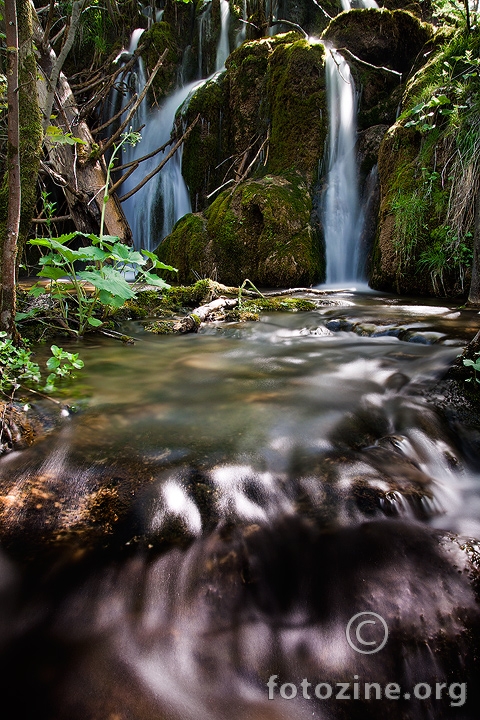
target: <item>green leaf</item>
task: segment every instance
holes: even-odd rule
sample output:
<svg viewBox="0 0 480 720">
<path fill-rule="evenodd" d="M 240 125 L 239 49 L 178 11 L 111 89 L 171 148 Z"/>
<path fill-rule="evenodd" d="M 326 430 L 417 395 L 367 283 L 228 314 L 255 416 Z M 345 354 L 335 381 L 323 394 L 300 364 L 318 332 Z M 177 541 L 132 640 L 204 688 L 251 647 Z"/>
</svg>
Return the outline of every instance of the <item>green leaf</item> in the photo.
<svg viewBox="0 0 480 720">
<path fill-rule="evenodd" d="M 169 265 L 167 265 L 162 262 L 158 260 L 154 268 L 158 269 L 173 272 L 178 272 L 178 269 L 175 268 Z"/>
<path fill-rule="evenodd" d="M 163 289 L 167 289 L 171 287 L 167 282 L 158 276 L 148 272 L 143 272 L 143 279 L 149 284 Z"/>
<path fill-rule="evenodd" d="M 123 306 L 125 302 L 123 298 L 113 295 L 109 292 L 102 290 L 99 295 L 99 301 L 104 305 L 115 308 L 119 308 Z"/>
<path fill-rule="evenodd" d="M 102 325 L 103 325 L 102 321 L 94 317 L 89 317 L 88 320 L 88 324 L 92 326 L 93 327 L 98 327 Z M 75 365 L 75 367 L 80 367 L 77 365 Z"/>
<path fill-rule="evenodd" d="M 46 288 L 38 284 L 35 284 L 28 292 L 28 294 L 35 298 L 47 292 Z"/>
<path fill-rule="evenodd" d="M 50 357 L 47 361 L 46 365 L 48 370 L 53 371 L 57 369 L 60 365 L 61 360 L 56 357 Z"/>
<path fill-rule="evenodd" d="M 38 273 L 38 277 L 43 277 L 51 279 L 56 281 L 65 276 L 65 268 L 61 267 L 44 266 Z"/>
<path fill-rule="evenodd" d="M 96 271 L 83 271 L 78 273 L 79 278 L 86 280 L 99 290 L 104 290 L 125 300 L 133 298 L 135 294 L 121 274 L 109 266 L 103 268 L 103 275 Z"/>
</svg>

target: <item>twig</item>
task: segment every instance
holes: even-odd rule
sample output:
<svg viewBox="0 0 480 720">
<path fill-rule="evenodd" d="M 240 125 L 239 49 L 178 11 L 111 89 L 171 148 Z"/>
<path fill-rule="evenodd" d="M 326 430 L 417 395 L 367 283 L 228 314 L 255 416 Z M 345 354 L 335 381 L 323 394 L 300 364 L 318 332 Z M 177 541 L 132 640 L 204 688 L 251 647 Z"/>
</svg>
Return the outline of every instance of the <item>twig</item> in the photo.
<svg viewBox="0 0 480 720">
<path fill-rule="evenodd" d="M 111 118 L 106 122 L 99 126 L 93 129 L 91 132 L 92 135 L 95 135 L 104 130 L 108 127 L 119 118 L 122 114 L 128 110 L 135 101 L 135 96 L 132 97 L 125 107 L 122 107 L 119 112 L 118 112 Z"/>
<path fill-rule="evenodd" d="M 344 47 L 337 49 L 337 52 L 346 54 L 350 57 L 355 61 L 362 65 L 376 70 L 385 72 L 396 75 L 401 78 L 402 77 L 402 73 L 386 67 L 374 65 L 365 61 L 354 55 L 351 51 Z"/>
<path fill-rule="evenodd" d="M 60 216 L 49 218 L 33 218 L 32 221 L 33 224 L 46 224 L 66 221 L 71 219 L 71 215 L 69 214 L 67 215 Z"/>
<path fill-rule="evenodd" d="M 160 172 L 165 165 L 176 152 L 189 135 L 200 118 L 200 114 L 199 113 L 193 122 L 168 154 L 155 169 L 148 174 L 141 182 L 130 191 L 118 199 L 123 202 L 131 197 L 139 190 L 153 177 Z"/>
<path fill-rule="evenodd" d="M 151 158 L 163 151 L 170 145 L 174 142 L 171 138 L 170 140 L 160 147 L 153 151 L 135 160 L 129 162 L 122 165 L 117 166 L 112 169 L 112 173 L 120 171 L 128 168 L 134 165 L 141 163 L 146 160 Z"/>
<path fill-rule="evenodd" d="M 297 31 L 306 39 L 308 39 L 309 35 L 301 26 L 296 23 L 282 19 L 270 21 L 269 24 L 270 27 L 277 25 L 285 25 L 292 28 Z"/>
<path fill-rule="evenodd" d="M 130 110 L 127 116 L 118 129 L 102 147 L 98 155 L 99 156 L 104 155 L 106 151 L 116 143 L 118 139 L 133 117 L 136 111 L 145 97 L 150 87 L 168 52 L 168 47 L 161 55 L 154 68 L 142 91 Z"/>
</svg>

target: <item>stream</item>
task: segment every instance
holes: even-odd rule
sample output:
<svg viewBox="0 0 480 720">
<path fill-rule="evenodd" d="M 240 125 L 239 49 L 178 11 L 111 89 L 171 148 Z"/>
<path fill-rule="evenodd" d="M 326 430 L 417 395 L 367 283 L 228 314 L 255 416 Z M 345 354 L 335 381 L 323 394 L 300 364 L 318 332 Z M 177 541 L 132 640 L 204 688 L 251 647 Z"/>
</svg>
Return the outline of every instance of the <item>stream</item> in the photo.
<svg viewBox="0 0 480 720">
<path fill-rule="evenodd" d="M 328 295 L 323 306 L 312 312 L 265 314 L 258 323 L 204 325 L 197 335 L 159 337 L 146 333 L 138 322 L 124 328 L 138 340 L 133 347 L 95 337 L 80 348 L 85 367 L 71 391 L 76 411 L 55 425 L 44 441 L 0 459 L 2 524 L 0 652 L 7 718 L 138 720 L 411 719 L 478 718 L 479 589 L 480 465 L 468 427 L 447 423 L 441 408 L 444 397 L 433 387 L 478 328 L 478 313 L 443 302 L 352 292 Z"/>
</svg>

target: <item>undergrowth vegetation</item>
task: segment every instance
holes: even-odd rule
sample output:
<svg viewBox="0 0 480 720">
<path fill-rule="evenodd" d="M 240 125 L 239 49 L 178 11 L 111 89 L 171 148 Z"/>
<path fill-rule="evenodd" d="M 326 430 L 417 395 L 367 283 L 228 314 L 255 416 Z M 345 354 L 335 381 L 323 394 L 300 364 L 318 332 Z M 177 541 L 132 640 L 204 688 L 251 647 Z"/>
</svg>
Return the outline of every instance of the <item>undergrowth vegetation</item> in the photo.
<svg viewBox="0 0 480 720">
<path fill-rule="evenodd" d="M 413 159 L 409 158 L 398 170 L 390 191 L 390 209 L 394 217 L 395 231 L 394 243 L 398 258 L 398 271 L 401 275 L 414 265 L 419 273 L 428 273 L 433 292 L 446 295 L 453 286 L 456 292 L 464 292 L 467 274 L 471 265 L 475 199 L 480 189 L 480 35 L 478 27 L 466 32 L 464 19 L 457 7 L 448 2 L 442 4 L 437 12 L 454 26 L 440 31 L 428 61 L 408 82 L 404 96 L 403 111 L 398 123 L 406 132 L 403 143 L 411 149 L 420 137 L 419 148 Z"/>
</svg>

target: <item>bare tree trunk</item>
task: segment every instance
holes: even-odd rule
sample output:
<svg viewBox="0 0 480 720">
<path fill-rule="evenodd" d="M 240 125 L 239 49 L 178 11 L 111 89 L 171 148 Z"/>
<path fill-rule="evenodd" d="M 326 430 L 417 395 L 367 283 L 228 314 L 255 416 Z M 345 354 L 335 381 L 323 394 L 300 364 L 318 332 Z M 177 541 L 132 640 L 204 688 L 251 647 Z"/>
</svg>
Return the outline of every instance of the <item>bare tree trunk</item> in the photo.
<svg viewBox="0 0 480 720">
<path fill-rule="evenodd" d="M 16 268 L 17 246 L 20 222 L 21 200 L 19 145 L 18 51 L 18 42 L 17 19 L 15 0 L 5 0 L 5 14 L 7 57 L 7 89 L 8 111 L 8 146 L 7 161 L 8 183 L 8 208 L 6 234 L 3 242 L 2 253 L 0 299 L 0 328 L 13 338 L 16 334 L 15 320 L 16 306 Z"/>
<path fill-rule="evenodd" d="M 86 234 L 94 233 L 98 235 L 103 201 L 102 189 L 106 181 L 106 169 L 104 163 L 94 157 L 95 143 L 87 125 L 80 117 L 79 110 L 69 84 L 61 71 L 60 59 L 66 57 L 66 53 L 61 52 L 58 59 L 50 46 L 42 48 L 43 31 L 37 19 L 34 35 L 39 52 L 39 62 L 40 70 L 37 83 L 40 105 L 48 127 L 50 115 L 49 111 L 52 89 L 54 93 L 54 105 L 57 116 L 54 124 L 65 134 L 69 133 L 85 142 L 82 144 L 46 143 L 49 156 L 49 166 L 57 184 L 60 177 L 71 217 L 77 229 Z M 106 205 L 105 218 L 105 233 L 119 237 L 128 244 L 132 238 L 131 231 L 118 199 L 111 195 Z M 76 2 L 77 10 L 83 8 L 84 2 Z M 64 50 L 71 35 L 69 30 Z"/>
<path fill-rule="evenodd" d="M 480 189 L 476 198 L 475 219 L 474 228 L 473 251 L 473 255 L 472 274 L 470 290 L 468 300 L 470 304 L 476 305 L 480 305 Z"/>
<path fill-rule="evenodd" d="M 68 82 L 64 75 L 59 73 L 55 97 L 55 106 L 59 114 L 55 123 L 61 130 L 83 140 L 84 144 L 72 145 L 60 143 L 49 143 L 48 149 L 50 165 L 54 172 L 58 183 L 58 175 L 63 178 L 62 184 L 71 216 L 77 229 L 87 234 L 93 233 L 98 234 L 103 200 L 102 190 L 106 181 L 106 170 L 101 161 L 92 157 L 95 144 L 88 126 L 79 116 L 79 110 Z M 106 206 L 105 219 L 105 233 L 119 237 L 128 244 L 132 238 L 131 231 L 118 199 L 114 196 L 110 196 Z M 40 51 L 40 72 L 38 80 L 38 89 L 41 108 L 46 106 L 48 90 L 48 80 L 51 76 L 52 69 L 56 61 L 55 54 L 51 48 L 44 52 Z"/>
</svg>

